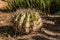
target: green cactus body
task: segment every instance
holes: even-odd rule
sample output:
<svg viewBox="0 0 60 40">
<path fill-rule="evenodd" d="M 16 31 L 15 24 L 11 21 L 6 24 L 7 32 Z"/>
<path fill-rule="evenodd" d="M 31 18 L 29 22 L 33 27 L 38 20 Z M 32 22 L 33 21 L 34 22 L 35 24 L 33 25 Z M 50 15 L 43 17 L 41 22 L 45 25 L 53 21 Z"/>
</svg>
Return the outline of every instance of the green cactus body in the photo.
<svg viewBox="0 0 60 40">
<path fill-rule="evenodd" d="M 42 24 L 42 20 L 38 12 L 34 12 L 34 13 L 30 11 L 24 12 L 24 10 L 22 14 L 21 11 L 17 11 L 16 14 L 15 19 L 14 17 L 15 21 L 14 19 L 15 25 L 17 25 L 17 26 L 19 30 L 19 31 L 23 29 L 25 30 L 25 32 L 29 33 L 31 31 L 35 31 L 41 28 Z M 15 23 L 19 22 L 18 23 L 18 24 Z M 17 14 L 18 14 L 18 15 L 17 16 Z"/>
</svg>

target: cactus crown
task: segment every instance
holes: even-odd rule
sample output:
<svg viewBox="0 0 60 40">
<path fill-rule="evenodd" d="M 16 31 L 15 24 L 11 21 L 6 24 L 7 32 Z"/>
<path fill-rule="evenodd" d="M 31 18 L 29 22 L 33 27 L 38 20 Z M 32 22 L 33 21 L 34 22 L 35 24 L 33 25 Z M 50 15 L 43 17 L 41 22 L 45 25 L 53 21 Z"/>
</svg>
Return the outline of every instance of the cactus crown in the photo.
<svg viewBox="0 0 60 40">
<path fill-rule="evenodd" d="M 34 10 L 35 11 L 33 11 L 29 9 L 26 10 L 26 9 L 21 10 L 23 11 L 19 10 L 17 11 L 15 16 L 14 19 L 15 26 L 18 27 L 16 28 L 20 30 L 18 31 L 23 31 L 23 30 L 28 33 L 31 31 L 35 31 L 39 29 L 39 27 L 40 29 L 42 25 L 42 21 L 40 16 L 38 12 Z"/>
</svg>

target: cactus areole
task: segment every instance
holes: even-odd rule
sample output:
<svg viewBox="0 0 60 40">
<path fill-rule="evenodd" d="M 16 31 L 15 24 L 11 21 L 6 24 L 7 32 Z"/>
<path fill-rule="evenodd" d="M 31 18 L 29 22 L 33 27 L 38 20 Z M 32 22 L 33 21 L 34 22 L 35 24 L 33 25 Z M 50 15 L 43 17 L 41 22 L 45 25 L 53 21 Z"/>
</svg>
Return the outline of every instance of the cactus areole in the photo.
<svg viewBox="0 0 60 40">
<path fill-rule="evenodd" d="M 24 10 L 21 10 L 23 11 L 19 10 L 15 13 L 17 14 L 14 16 L 14 23 L 15 27 L 18 27 L 15 29 L 19 29 L 17 30 L 22 31 L 28 33 L 32 31 L 36 31 L 40 29 L 42 25 L 42 20 L 39 13 L 35 11 L 35 12 L 31 10 L 26 10 L 28 11 Z"/>
</svg>

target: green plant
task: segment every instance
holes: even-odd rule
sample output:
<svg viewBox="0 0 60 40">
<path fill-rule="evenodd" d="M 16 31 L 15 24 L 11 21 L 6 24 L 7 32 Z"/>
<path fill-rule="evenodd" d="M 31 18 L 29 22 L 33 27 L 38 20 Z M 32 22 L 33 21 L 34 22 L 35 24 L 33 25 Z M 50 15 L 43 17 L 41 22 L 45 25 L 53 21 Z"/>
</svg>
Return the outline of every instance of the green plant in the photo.
<svg viewBox="0 0 60 40">
<path fill-rule="evenodd" d="M 7 1 L 11 9 L 12 6 L 14 10 L 15 9 L 22 7 L 27 7 L 31 8 L 35 7 L 36 9 L 36 7 L 42 9 L 40 10 L 44 10 L 45 11 L 47 7 L 49 10 L 50 6 L 50 0 L 9 0 Z"/>
<path fill-rule="evenodd" d="M 19 8 L 38 8 L 43 12 L 47 13 L 51 13 L 51 11 L 53 11 L 54 9 L 54 11 L 59 9 L 60 5 L 59 7 L 60 3 L 60 0 L 55 1 L 57 0 L 7 0 L 9 7 L 8 6 L 9 10 L 15 10 Z"/>
<path fill-rule="evenodd" d="M 60 0 L 52 0 L 51 5 L 51 13 L 54 13 L 60 11 L 60 5 L 59 7 L 60 3 Z"/>
</svg>

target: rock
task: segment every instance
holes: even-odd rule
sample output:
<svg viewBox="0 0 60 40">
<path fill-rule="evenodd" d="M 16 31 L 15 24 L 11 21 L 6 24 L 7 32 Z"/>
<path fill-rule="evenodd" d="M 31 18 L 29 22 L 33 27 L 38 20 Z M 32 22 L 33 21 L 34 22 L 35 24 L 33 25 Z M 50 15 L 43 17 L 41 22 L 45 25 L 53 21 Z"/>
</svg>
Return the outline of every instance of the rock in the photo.
<svg viewBox="0 0 60 40">
<path fill-rule="evenodd" d="M 9 26 L 10 25 L 11 26 L 12 25 L 11 20 L 12 13 L 0 13 L 0 26 Z"/>
<path fill-rule="evenodd" d="M 8 3 L 0 0 L 0 10 L 4 10 L 8 4 L 6 4 Z"/>
</svg>

